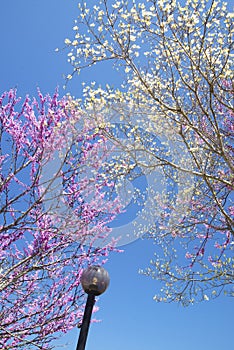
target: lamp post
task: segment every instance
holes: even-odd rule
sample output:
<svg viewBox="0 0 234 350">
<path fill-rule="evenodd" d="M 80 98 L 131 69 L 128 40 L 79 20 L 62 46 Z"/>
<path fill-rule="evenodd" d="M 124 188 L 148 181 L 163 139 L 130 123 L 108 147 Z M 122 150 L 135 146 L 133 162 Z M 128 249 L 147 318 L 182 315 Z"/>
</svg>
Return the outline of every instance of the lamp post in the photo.
<svg viewBox="0 0 234 350">
<path fill-rule="evenodd" d="M 110 279 L 107 271 L 103 267 L 96 265 L 89 267 L 83 271 L 80 281 L 84 290 L 88 295 L 81 327 L 80 333 L 76 350 L 84 350 L 87 338 L 89 327 L 92 312 L 95 301 L 95 297 L 103 293 L 107 288 L 109 284 Z"/>
</svg>

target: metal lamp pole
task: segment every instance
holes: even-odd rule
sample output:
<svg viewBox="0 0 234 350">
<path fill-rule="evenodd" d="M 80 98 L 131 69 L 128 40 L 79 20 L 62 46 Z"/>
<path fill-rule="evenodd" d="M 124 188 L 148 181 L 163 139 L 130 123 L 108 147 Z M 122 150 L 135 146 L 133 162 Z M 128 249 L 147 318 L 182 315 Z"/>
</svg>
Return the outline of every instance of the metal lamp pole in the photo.
<svg viewBox="0 0 234 350">
<path fill-rule="evenodd" d="M 89 267 L 83 271 L 81 278 L 81 283 L 84 290 L 88 295 L 80 332 L 77 346 L 75 350 L 84 350 L 85 348 L 89 327 L 93 308 L 95 301 L 95 297 L 103 293 L 107 288 L 109 284 L 110 279 L 107 271 L 103 267 L 96 265 Z"/>
</svg>

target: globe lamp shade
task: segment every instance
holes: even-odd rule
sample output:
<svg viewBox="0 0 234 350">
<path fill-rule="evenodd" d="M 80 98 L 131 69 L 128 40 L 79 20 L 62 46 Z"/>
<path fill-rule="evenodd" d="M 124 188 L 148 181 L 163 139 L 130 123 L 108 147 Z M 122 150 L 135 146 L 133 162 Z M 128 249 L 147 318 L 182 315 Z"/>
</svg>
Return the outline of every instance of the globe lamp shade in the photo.
<svg viewBox="0 0 234 350">
<path fill-rule="evenodd" d="M 105 292 L 109 284 L 110 280 L 108 272 L 102 267 L 97 265 L 95 265 L 89 267 L 83 271 L 80 281 L 84 290 L 87 294 L 92 294 L 96 296 L 97 296 Z"/>
</svg>

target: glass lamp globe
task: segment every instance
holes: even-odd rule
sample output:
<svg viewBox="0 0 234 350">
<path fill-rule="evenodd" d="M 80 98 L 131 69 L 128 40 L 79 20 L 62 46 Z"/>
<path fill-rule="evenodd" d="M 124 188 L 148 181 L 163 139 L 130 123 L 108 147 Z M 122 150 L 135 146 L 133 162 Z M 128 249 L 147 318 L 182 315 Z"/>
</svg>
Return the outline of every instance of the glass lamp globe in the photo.
<svg viewBox="0 0 234 350">
<path fill-rule="evenodd" d="M 89 267 L 83 271 L 80 281 L 84 290 L 87 294 L 91 294 L 91 293 L 97 296 L 103 293 L 107 288 L 109 284 L 110 280 L 108 272 L 102 267 L 98 265 L 94 265 Z"/>
</svg>

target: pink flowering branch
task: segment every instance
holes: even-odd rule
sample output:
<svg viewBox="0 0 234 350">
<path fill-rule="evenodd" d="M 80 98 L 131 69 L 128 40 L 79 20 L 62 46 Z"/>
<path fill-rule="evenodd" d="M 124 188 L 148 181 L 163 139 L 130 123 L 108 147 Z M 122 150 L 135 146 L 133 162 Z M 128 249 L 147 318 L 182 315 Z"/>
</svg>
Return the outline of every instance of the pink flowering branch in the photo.
<svg viewBox="0 0 234 350">
<path fill-rule="evenodd" d="M 112 184 L 100 182 L 101 175 L 99 170 L 106 157 L 105 139 L 102 135 L 94 134 L 93 127 L 82 124 L 82 114 L 75 108 L 70 108 L 66 97 L 59 99 L 57 91 L 52 97 L 48 95 L 44 96 L 38 90 L 38 98 L 31 99 L 27 96 L 23 102 L 17 97 L 15 89 L 2 94 L 0 101 L 0 142 L 1 146 L 0 161 L 0 290 L 1 297 L 0 316 L 0 344 L 3 349 L 28 348 L 49 349 L 51 340 L 58 336 L 58 332 L 65 332 L 75 326 L 82 316 L 84 299 L 80 281 L 81 272 L 87 265 L 104 262 L 109 252 L 115 248 L 113 244 L 104 244 L 99 248 L 95 248 L 95 241 L 108 235 L 110 231 L 108 224 L 120 210 L 118 199 L 107 199 L 105 195 L 106 187 Z M 48 176 L 47 172 L 60 153 L 60 165 Z M 53 190 L 53 185 L 58 179 L 62 184 L 62 190 Z"/>
</svg>

